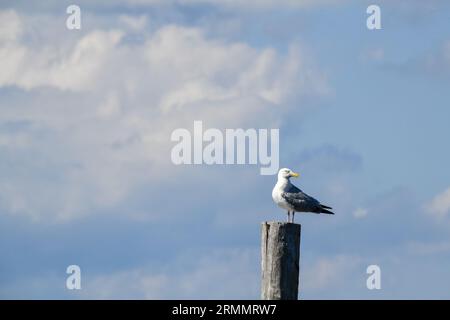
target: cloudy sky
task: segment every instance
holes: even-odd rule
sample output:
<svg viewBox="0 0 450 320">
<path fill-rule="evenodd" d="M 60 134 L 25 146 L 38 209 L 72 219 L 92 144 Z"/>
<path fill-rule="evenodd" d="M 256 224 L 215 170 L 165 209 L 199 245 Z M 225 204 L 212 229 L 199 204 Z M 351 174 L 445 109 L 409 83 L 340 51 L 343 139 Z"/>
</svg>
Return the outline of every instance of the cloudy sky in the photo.
<svg viewBox="0 0 450 320">
<path fill-rule="evenodd" d="M 301 172 L 301 179 L 294 181 L 304 190 L 334 208 L 335 216 L 301 215 L 295 220 L 302 224 L 300 297 L 307 299 L 364 298 L 450 298 L 450 124 L 450 4 L 445 1 L 259 0 L 213 0 L 33 1 L 1 1 L 0 8 L 0 298 L 56 298 L 60 299 L 131 298 L 176 299 L 259 298 L 260 266 L 260 222 L 268 220 L 285 220 L 285 213 L 272 203 L 271 192 L 276 176 L 261 176 L 258 165 L 175 165 L 170 161 L 171 133 L 177 128 L 193 129 L 193 120 L 201 120 L 206 128 L 280 128 L 280 165 Z M 66 290 L 66 267 L 73 264 L 81 266 L 82 290 Z M 374 2 L 381 6 L 382 30 L 367 30 L 367 6 Z M 366 289 L 366 267 L 373 264 L 381 266 L 382 290 Z M 81 30 L 66 29 L 66 7 L 75 3 L 81 7 Z"/>
</svg>

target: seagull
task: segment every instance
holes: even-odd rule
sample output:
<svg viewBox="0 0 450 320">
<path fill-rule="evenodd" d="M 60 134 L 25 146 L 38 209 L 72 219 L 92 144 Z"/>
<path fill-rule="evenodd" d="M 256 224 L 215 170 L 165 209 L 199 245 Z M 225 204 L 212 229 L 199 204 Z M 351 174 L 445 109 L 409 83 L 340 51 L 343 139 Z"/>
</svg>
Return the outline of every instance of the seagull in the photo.
<svg viewBox="0 0 450 320">
<path fill-rule="evenodd" d="M 314 198 L 306 194 L 301 190 L 292 184 L 289 179 L 292 177 L 299 177 L 299 174 L 287 168 L 281 168 L 278 173 L 278 180 L 272 192 L 272 197 L 275 203 L 280 207 L 287 210 L 288 217 L 287 218 L 287 222 L 294 223 L 295 212 L 310 212 L 318 214 L 320 213 L 331 214 L 335 214 L 330 211 L 332 208 L 324 205 Z M 290 217 L 292 212 L 292 218 Z"/>
</svg>

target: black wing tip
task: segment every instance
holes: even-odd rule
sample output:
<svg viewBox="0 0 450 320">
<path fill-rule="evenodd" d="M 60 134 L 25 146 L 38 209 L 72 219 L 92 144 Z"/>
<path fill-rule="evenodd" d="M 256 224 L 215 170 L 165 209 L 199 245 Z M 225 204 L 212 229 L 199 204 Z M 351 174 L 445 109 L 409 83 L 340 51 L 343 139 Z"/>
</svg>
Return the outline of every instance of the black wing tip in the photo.
<svg viewBox="0 0 450 320">
<path fill-rule="evenodd" d="M 334 215 L 334 212 L 330 211 L 331 209 L 332 211 L 332 208 L 328 206 L 321 204 L 320 205 L 320 213 L 330 214 Z"/>
<path fill-rule="evenodd" d="M 323 207 L 325 206 L 322 206 L 320 213 L 322 213 L 334 215 L 334 212 L 328 210 Z"/>
</svg>

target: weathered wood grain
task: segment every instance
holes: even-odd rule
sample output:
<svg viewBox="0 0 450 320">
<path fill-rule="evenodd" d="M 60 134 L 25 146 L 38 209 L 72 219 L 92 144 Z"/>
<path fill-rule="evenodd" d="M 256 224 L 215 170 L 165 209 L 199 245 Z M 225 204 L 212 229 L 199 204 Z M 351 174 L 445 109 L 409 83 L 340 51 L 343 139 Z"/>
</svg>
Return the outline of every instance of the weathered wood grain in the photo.
<svg viewBox="0 0 450 320">
<path fill-rule="evenodd" d="M 262 222 L 261 246 L 262 264 L 261 300 L 298 300 L 299 274 L 300 242 L 301 229 L 301 225 L 292 223 L 282 222 Z"/>
</svg>

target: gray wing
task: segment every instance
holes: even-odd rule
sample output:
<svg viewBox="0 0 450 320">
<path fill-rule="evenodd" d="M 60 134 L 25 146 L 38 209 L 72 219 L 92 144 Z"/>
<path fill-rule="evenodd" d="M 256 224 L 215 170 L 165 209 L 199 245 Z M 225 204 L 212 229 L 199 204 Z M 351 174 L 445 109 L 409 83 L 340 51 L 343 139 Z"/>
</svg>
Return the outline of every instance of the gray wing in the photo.
<svg viewBox="0 0 450 320">
<path fill-rule="evenodd" d="M 332 215 L 332 212 L 325 209 L 332 209 L 329 207 L 321 205 L 319 201 L 303 192 L 298 188 L 292 185 L 289 189 L 282 193 L 282 197 L 291 205 L 292 205 L 295 211 L 300 212 L 328 213 Z"/>
</svg>

